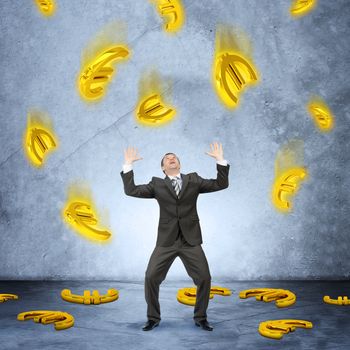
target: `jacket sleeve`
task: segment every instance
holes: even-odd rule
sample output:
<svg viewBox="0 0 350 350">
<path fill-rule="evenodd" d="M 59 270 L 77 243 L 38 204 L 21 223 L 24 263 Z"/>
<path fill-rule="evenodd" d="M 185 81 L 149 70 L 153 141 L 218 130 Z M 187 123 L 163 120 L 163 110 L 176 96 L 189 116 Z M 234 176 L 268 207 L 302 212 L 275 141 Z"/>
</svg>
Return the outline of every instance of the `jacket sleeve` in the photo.
<svg viewBox="0 0 350 350">
<path fill-rule="evenodd" d="M 197 174 L 199 183 L 199 193 L 205 193 L 217 191 L 227 188 L 229 185 L 228 177 L 230 164 L 225 165 L 227 166 L 217 164 L 217 178 L 215 179 L 204 179 Z"/>
<path fill-rule="evenodd" d="M 122 170 L 120 173 L 123 181 L 125 194 L 130 196 L 142 198 L 155 198 L 153 179 L 147 184 L 137 185 L 135 185 L 134 180 L 134 174 L 133 170 L 126 172 L 125 174 Z"/>
</svg>

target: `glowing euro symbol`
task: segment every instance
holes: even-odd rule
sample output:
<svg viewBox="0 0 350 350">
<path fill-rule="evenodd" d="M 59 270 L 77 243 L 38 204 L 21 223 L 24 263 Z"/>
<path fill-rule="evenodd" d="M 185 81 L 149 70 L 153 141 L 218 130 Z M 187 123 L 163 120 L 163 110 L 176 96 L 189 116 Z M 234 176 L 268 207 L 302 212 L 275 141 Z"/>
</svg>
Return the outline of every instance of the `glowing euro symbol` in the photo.
<svg viewBox="0 0 350 350">
<path fill-rule="evenodd" d="M 332 299 L 328 296 L 324 296 L 323 301 L 326 303 L 336 305 L 350 305 L 350 301 L 347 296 L 341 297 L 343 296 L 338 296 L 338 298 L 336 299 Z"/>
<path fill-rule="evenodd" d="M 81 94 L 84 98 L 91 99 L 97 99 L 103 96 L 105 85 L 111 80 L 114 70 L 111 66 L 113 60 L 120 60 L 125 58 L 130 54 L 127 48 L 123 46 L 115 46 L 105 51 L 100 54 L 89 64 L 85 68 L 80 75 L 79 80 L 79 90 Z"/>
<path fill-rule="evenodd" d="M 155 124 L 170 120 L 175 114 L 175 110 L 163 104 L 158 94 L 155 94 L 142 101 L 138 109 L 137 116 L 140 121 L 149 124 Z"/>
<path fill-rule="evenodd" d="M 53 0 L 35 0 L 35 2 L 39 10 L 42 14 L 46 16 L 50 16 L 54 13 L 56 8 L 55 1 Z"/>
<path fill-rule="evenodd" d="M 286 307 L 291 305 L 295 303 L 296 299 L 295 294 L 288 290 L 280 289 L 259 288 L 257 289 L 250 289 L 239 292 L 239 298 L 243 299 L 255 296 L 256 300 L 258 300 L 266 302 L 270 302 L 274 300 L 277 307 Z"/>
<path fill-rule="evenodd" d="M 316 4 L 316 0 L 294 0 L 294 1 L 291 6 L 290 11 L 291 15 L 296 16 L 301 16 L 306 14 L 312 10 L 315 6 Z"/>
<path fill-rule="evenodd" d="M 293 204 L 289 200 L 289 196 L 295 195 L 299 188 L 299 182 L 307 176 L 307 172 L 305 168 L 293 168 L 283 173 L 280 177 L 276 179 L 273 187 L 272 196 L 272 200 L 276 208 L 280 209 L 282 211 L 286 212 L 291 210 Z"/>
<path fill-rule="evenodd" d="M 183 23 L 184 17 L 184 11 L 182 6 L 179 0 L 156 0 L 157 5 L 157 9 L 160 15 L 167 18 L 167 21 L 164 21 L 164 27 L 166 31 L 170 32 L 174 32 L 180 29 Z"/>
<path fill-rule="evenodd" d="M 32 128 L 28 128 L 27 133 L 26 141 L 27 153 L 30 159 L 34 165 L 39 166 L 43 165 L 43 158 L 45 154 L 52 148 L 56 147 L 55 141 L 52 135 L 47 131 L 43 129 L 34 127 Z"/>
<path fill-rule="evenodd" d="M 215 72 L 215 86 L 218 94 L 224 103 L 231 108 L 235 107 L 238 103 L 238 94 L 243 90 L 246 85 L 254 83 L 258 80 L 257 73 L 252 64 L 242 57 L 236 54 L 224 53 L 216 57 Z"/>
<path fill-rule="evenodd" d="M 333 118 L 332 114 L 326 105 L 322 103 L 312 102 L 308 104 L 308 110 L 317 125 L 321 131 L 330 131 L 333 127 Z"/>
<path fill-rule="evenodd" d="M 33 311 L 29 311 L 18 314 L 17 319 L 21 321 L 30 320 L 28 319 L 33 319 L 34 322 L 38 323 L 47 324 L 54 323 L 55 329 L 60 330 L 66 329 L 72 327 L 74 324 L 74 317 L 68 313 L 59 311 L 43 310 L 35 310 Z"/>
<path fill-rule="evenodd" d="M 111 237 L 111 233 L 105 230 L 99 230 L 93 227 L 97 224 L 97 220 L 94 215 L 89 204 L 82 202 L 71 202 L 65 211 L 65 216 L 69 223 L 73 225 L 78 231 L 89 238 L 101 241 L 105 241 Z"/>
<path fill-rule="evenodd" d="M 5 302 L 9 300 L 17 300 L 18 298 L 18 296 L 13 294 L 0 294 L 0 303 Z"/>
<path fill-rule="evenodd" d="M 110 289 L 108 290 L 106 295 L 100 295 L 98 291 L 93 289 L 92 296 L 89 290 L 84 290 L 84 294 L 80 295 L 72 294 L 70 290 L 68 289 L 64 289 L 61 293 L 61 297 L 66 301 L 74 303 L 78 303 L 88 305 L 93 304 L 98 305 L 98 304 L 111 302 L 117 300 L 119 296 L 119 292 L 118 291 L 114 289 Z"/>
<path fill-rule="evenodd" d="M 310 328 L 314 327 L 310 321 L 291 319 L 282 319 L 280 320 L 271 320 L 265 321 L 260 323 L 259 328 L 259 333 L 263 336 L 270 338 L 277 339 L 281 339 L 284 334 L 295 331 L 296 328 Z"/>
<path fill-rule="evenodd" d="M 179 289 L 177 295 L 177 300 L 181 303 L 187 305 L 194 306 L 196 303 L 196 296 L 197 288 L 195 287 L 189 287 L 191 288 L 187 288 Z M 215 294 L 223 296 L 227 296 L 231 295 L 231 293 L 230 289 L 223 287 L 217 286 L 213 286 L 212 288 L 211 286 L 209 298 L 211 299 L 215 296 L 213 295 Z"/>
</svg>

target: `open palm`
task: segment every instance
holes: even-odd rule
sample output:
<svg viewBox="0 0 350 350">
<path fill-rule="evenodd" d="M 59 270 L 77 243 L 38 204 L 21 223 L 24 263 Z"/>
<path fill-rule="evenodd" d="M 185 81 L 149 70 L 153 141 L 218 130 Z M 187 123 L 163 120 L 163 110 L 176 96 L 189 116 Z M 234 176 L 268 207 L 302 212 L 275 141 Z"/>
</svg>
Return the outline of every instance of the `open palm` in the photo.
<svg viewBox="0 0 350 350">
<path fill-rule="evenodd" d="M 128 147 L 128 148 L 124 150 L 125 165 L 126 164 L 131 164 L 135 161 L 142 159 L 144 159 L 138 155 L 137 149 L 132 147 Z"/>
<path fill-rule="evenodd" d="M 219 161 L 224 159 L 223 152 L 222 144 L 220 143 L 215 142 L 211 144 L 210 143 L 210 147 L 211 151 L 209 152 L 204 152 L 208 155 L 214 158 Z"/>
</svg>

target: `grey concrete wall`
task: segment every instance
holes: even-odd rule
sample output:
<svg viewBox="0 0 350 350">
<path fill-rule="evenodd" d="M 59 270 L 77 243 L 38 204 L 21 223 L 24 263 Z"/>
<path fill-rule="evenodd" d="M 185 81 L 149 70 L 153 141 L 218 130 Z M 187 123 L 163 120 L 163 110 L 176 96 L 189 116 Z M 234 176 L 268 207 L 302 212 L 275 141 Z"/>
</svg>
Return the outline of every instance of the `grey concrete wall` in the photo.
<svg viewBox="0 0 350 350">
<path fill-rule="evenodd" d="M 171 151 L 179 155 L 184 173 L 196 171 L 203 177 L 211 178 L 216 176 L 215 160 L 205 154 L 211 142 L 218 140 L 223 144 L 225 157 L 231 165 L 229 188 L 223 191 L 201 195 L 197 201 L 204 242 L 203 248 L 207 255 L 213 278 L 242 279 L 349 278 L 350 265 L 349 216 L 350 131 L 349 48 L 349 24 L 350 4 L 348 0 L 321 1 L 313 12 L 303 18 L 292 19 L 288 12 L 290 1 L 257 0 L 207 1 L 184 1 L 186 24 L 176 36 L 170 37 L 162 31 L 162 21 L 148 1 L 81 1 L 57 0 L 57 12 L 52 19 L 43 19 L 31 1 L 1 1 L 1 86 L 0 223 L 0 279 L 143 279 L 148 260 L 155 244 L 159 209 L 156 201 L 126 197 L 120 175 L 124 147 L 135 145 L 144 159 L 135 164 L 135 183 L 147 183 L 152 176 L 163 176 L 159 164 L 163 153 Z M 253 58 L 262 78 L 259 84 L 243 93 L 241 106 L 233 111 L 226 109 L 218 99 L 210 81 L 215 39 L 215 29 L 218 22 L 239 26 L 250 37 L 253 47 Z M 78 97 L 74 82 L 80 69 L 81 54 L 89 41 L 108 23 L 115 20 L 127 22 L 127 40 L 133 54 L 128 62 L 117 67 L 117 75 L 109 86 L 107 96 L 99 103 L 89 106 Z M 89 184 L 97 207 L 104 213 L 114 238 L 110 245 L 96 245 L 80 237 L 61 220 L 60 212 L 66 202 L 68 185 L 79 180 Z M 282 215 L 273 208 L 269 197 L 274 177 L 274 161 L 280 147 L 293 138 L 303 140 L 309 177 L 295 198 L 293 214 Z M 173 84 L 170 100 L 177 109 L 177 116 L 171 124 L 156 130 L 135 124 L 134 109 L 138 99 L 138 81 L 143 71 L 151 65 Z M 28 110 L 34 106 L 50 114 L 60 144 L 58 150 L 50 155 L 44 169 L 35 169 L 28 163 L 22 148 L 22 136 L 26 127 Z M 313 94 L 323 97 L 335 114 L 335 129 L 327 134 L 320 134 L 305 110 L 305 105 Z M 183 279 L 188 275 L 178 258 L 168 273 L 168 279 Z"/>
</svg>

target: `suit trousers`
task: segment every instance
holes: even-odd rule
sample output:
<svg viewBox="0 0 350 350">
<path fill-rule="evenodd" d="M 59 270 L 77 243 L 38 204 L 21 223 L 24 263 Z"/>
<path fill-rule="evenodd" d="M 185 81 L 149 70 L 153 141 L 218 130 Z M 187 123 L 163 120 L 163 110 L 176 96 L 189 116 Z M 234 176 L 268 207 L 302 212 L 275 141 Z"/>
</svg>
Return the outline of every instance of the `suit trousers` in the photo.
<svg viewBox="0 0 350 350">
<path fill-rule="evenodd" d="M 211 277 L 207 260 L 201 245 L 192 246 L 185 240 L 180 230 L 178 236 L 172 246 L 166 247 L 156 246 L 150 258 L 145 275 L 145 297 L 147 304 L 147 318 L 150 320 L 159 321 L 161 318 L 159 299 L 159 287 L 161 283 L 165 278 L 170 267 L 177 256 L 179 256 L 183 263 L 187 272 L 197 287 L 196 302 L 194 309 L 194 320 L 199 321 L 207 318 L 206 310 L 207 310 L 211 285 Z"/>
</svg>

